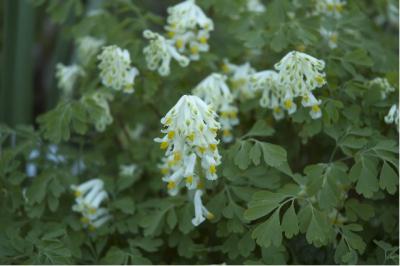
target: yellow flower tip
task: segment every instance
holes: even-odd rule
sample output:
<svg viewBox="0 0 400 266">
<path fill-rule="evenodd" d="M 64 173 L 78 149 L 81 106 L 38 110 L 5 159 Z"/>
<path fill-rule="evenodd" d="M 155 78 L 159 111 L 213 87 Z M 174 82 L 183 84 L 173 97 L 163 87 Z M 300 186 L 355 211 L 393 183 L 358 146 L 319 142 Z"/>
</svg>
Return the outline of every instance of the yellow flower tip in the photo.
<svg viewBox="0 0 400 266">
<path fill-rule="evenodd" d="M 337 43 L 337 40 L 338 38 L 336 34 L 334 34 L 330 36 L 330 41 L 334 43 Z"/>
<path fill-rule="evenodd" d="M 175 152 L 174 155 L 174 161 L 177 162 L 181 160 L 181 156 L 182 157 L 180 152 Z"/>
<path fill-rule="evenodd" d="M 217 147 L 217 145 L 215 144 L 210 144 L 209 146 L 211 151 L 215 151 Z"/>
<path fill-rule="evenodd" d="M 214 219 L 215 218 L 214 214 L 213 214 L 210 212 L 208 212 L 206 216 L 207 219 L 210 220 Z"/>
<path fill-rule="evenodd" d="M 297 51 L 304 52 L 306 50 L 306 46 L 302 44 L 298 45 L 297 44 L 296 49 Z"/>
<path fill-rule="evenodd" d="M 203 36 L 199 38 L 199 42 L 202 44 L 206 44 L 208 40 L 207 39 L 205 36 Z"/>
<path fill-rule="evenodd" d="M 224 130 L 223 131 L 223 136 L 227 137 L 232 135 L 231 131 L 226 129 Z"/>
<path fill-rule="evenodd" d="M 215 174 L 216 173 L 216 169 L 215 165 L 210 165 L 209 170 L 209 171 L 211 174 Z"/>
<path fill-rule="evenodd" d="M 229 66 L 226 64 L 222 64 L 221 68 L 224 73 L 228 73 L 229 71 Z"/>
<path fill-rule="evenodd" d="M 206 148 L 201 146 L 198 147 L 199 152 L 203 154 L 206 150 Z"/>
<path fill-rule="evenodd" d="M 164 150 L 168 148 L 168 142 L 165 141 L 161 142 L 160 147 L 160 148 Z"/>
<path fill-rule="evenodd" d="M 174 189 L 176 187 L 176 183 L 173 181 L 169 181 L 167 185 L 167 189 L 170 190 Z"/>
<path fill-rule="evenodd" d="M 96 211 L 96 208 L 90 207 L 88 211 L 90 215 L 91 213 L 92 215 L 96 213 L 97 209 Z"/>
<path fill-rule="evenodd" d="M 312 109 L 312 112 L 316 112 L 314 113 L 320 112 L 320 108 L 319 105 L 313 105 L 311 109 Z"/>
<path fill-rule="evenodd" d="M 169 38 L 173 38 L 175 36 L 175 32 L 171 31 L 170 32 L 169 30 L 167 34 Z"/>
<path fill-rule="evenodd" d="M 329 11 L 333 11 L 335 7 L 333 4 L 329 4 L 328 3 L 327 8 Z"/>
<path fill-rule="evenodd" d="M 89 219 L 86 217 L 81 217 L 80 221 L 84 224 L 88 224 L 89 223 Z"/>
<path fill-rule="evenodd" d="M 196 134 L 192 133 L 187 136 L 187 137 L 189 141 L 193 142 L 195 137 L 195 135 Z"/>
<path fill-rule="evenodd" d="M 184 44 L 182 39 L 178 39 L 177 41 L 176 39 L 176 46 L 178 49 L 182 48 Z"/>
<path fill-rule="evenodd" d="M 191 184 L 193 181 L 193 176 L 187 176 L 186 179 L 186 183 Z"/>
<path fill-rule="evenodd" d="M 168 117 L 165 122 L 166 125 L 170 125 L 172 121 L 173 120 L 169 117 Z"/>
<path fill-rule="evenodd" d="M 236 119 L 237 117 L 237 112 L 230 112 L 230 114 L 229 114 L 232 119 Z"/>
<path fill-rule="evenodd" d="M 168 135 L 168 139 L 170 139 L 170 140 L 174 138 L 175 134 L 175 132 L 173 131 L 169 131 L 167 135 Z"/>
<path fill-rule="evenodd" d="M 218 129 L 216 128 L 211 128 L 210 131 L 215 134 L 216 132 L 217 134 Z"/>
<path fill-rule="evenodd" d="M 168 167 L 171 167 L 176 164 L 175 163 L 172 159 L 172 161 L 168 161 L 167 165 L 168 163 Z"/>
<path fill-rule="evenodd" d="M 89 231 L 93 232 L 97 229 L 92 225 L 89 225 L 88 228 Z"/>
<path fill-rule="evenodd" d="M 315 79 L 318 84 L 321 85 L 325 82 L 325 79 L 321 76 L 317 76 Z"/>
<path fill-rule="evenodd" d="M 309 96 L 303 96 L 304 103 L 305 102 L 309 102 L 310 99 Z"/>
<path fill-rule="evenodd" d="M 281 108 L 277 107 L 275 107 L 273 111 L 276 113 L 281 113 L 282 112 Z"/>
<path fill-rule="evenodd" d="M 162 168 L 161 171 L 162 174 L 165 175 L 169 173 L 169 169 L 167 168 Z"/>
<path fill-rule="evenodd" d="M 190 50 L 191 54 L 198 54 L 199 50 L 198 46 L 196 45 L 192 46 L 191 45 Z"/>
<path fill-rule="evenodd" d="M 75 198 L 76 197 L 80 197 L 82 194 L 82 192 L 78 190 L 77 189 L 74 193 Z"/>
<path fill-rule="evenodd" d="M 286 109 L 290 109 L 291 108 L 293 104 L 292 100 L 285 100 L 284 102 L 284 106 Z"/>
<path fill-rule="evenodd" d="M 343 4 L 338 4 L 334 7 L 336 7 L 336 11 L 338 12 L 342 12 L 343 10 Z"/>
</svg>

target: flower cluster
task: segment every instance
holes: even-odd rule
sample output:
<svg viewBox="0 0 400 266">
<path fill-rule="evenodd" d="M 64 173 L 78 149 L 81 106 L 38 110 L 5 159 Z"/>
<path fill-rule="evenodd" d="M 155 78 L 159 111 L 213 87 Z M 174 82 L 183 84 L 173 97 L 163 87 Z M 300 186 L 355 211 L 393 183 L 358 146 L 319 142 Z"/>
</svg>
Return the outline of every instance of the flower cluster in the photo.
<svg viewBox="0 0 400 266">
<path fill-rule="evenodd" d="M 316 13 L 319 14 L 325 15 L 337 18 L 341 18 L 344 6 L 347 2 L 343 0 L 317 0 L 316 3 Z"/>
<path fill-rule="evenodd" d="M 239 122 L 237 114 L 239 109 L 234 105 L 234 97 L 226 83 L 227 77 L 221 74 L 213 73 L 206 78 L 197 85 L 193 90 L 193 94 L 198 96 L 206 102 L 206 103 L 211 105 L 215 111 L 219 114 L 219 120 L 223 134 L 222 140 L 225 142 L 229 142 L 233 140 L 232 130 L 233 126 L 237 125 Z"/>
<path fill-rule="evenodd" d="M 399 130 L 399 126 L 398 128 L 399 122 L 399 109 L 397 105 L 395 104 L 393 105 L 392 105 L 388 113 L 384 118 L 385 123 L 387 124 L 391 124 L 395 123 L 397 130 Z"/>
<path fill-rule="evenodd" d="M 173 58 L 183 67 L 187 66 L 190 60 L 194 61 L 199 59 L 200 52 L 207 52 L 209 49 L 208 41 L 210 33 L 214 27 L 212 20 L 206 16 L 200 7 L 196 5 L 195 0 L 187 0 L 167 9 L 168 14 L 167 23 L 165 27 L 167 37 L 163 37 L 162 35 L 146 30 L 143 33 L 144 37 L 151 40 L 149 45 L 143 50 L 145 55 L 148 67 L 151 71 L 157 69 L 160 75 L 165 76 L 169 74 L 169 72 L 171 58 Z"/>
<path fill-rule="evenodd" d="M 161 138 L 156 138 L 155 141 L 160 143 L 161 149 L 165 150 L 165 156 L 160 167 L 163 174 L 162 180 L 167 183 L 167 188 L 170 195 L 176 195 L 183 186 L 190 190 L 203 189 L 205 180 L 217 180 L 216 167 L 222 162 L 217 148 L 218 142 L 216 138 L 220 125 L 216 120 L 216 114 L 210 105 L 208 105 L 197 96 L 184 95 L 179 100 L 175 106 L 162 118 L 161 122 L 165 128 L 161 132 L 166 135 Z M 196 192 L 195 205 L 197 211 L 199 207 L 199 203 L 202 192 Z M 201 214 L 196 211 L 196 218 L 193 222 L 194 226 L 199 224 Z M 211 214 L 206 216 L 211 219 Z"/>
<path fill-rule="evenodd" d="M 382 78 L 378 77 L 368 82 L 368 84 L 371 88 L 375 88 L 379 90 L 380 90 L 382 100 L 386 99 L 388 93 L 389 94 L 395 91 L 395 89 L 394 87 L 390 85 L 389 81 L 385 78 Z"/>
<path fill-rule="evenodd" d="M 102 53 L 97 57 L 100 61 L 99 65 L 100 73 L 100 77 L 102 82 L 105 86 L 113 89 L 118 91 L 121 90 L 127 93 L 134 93 L 134 82 L 135 78 L 139 73 L 135 67 L 131 67 L 131 61 L 129 53 L 127 50 L 124 50 L 114 45 L 103 47 Z"/>
<path fill-rule="evenodd" d="M 250 84 L 254 91 L 260 91 L 262 94 L 260 101 L 260 105 L 273 110 L 274 117 L 278 120 L 284 118 L 284 109 L 289 115 L 295 113 L 297 109 L 297 104 L 293 101 L 297 97 L 302 97 L 301 105 L 311 108 L 310 114 L 311 118 L 316 119 L 320 118 L 322 114 L 320 107 L 321 101 L 316 98 L 312 92 L 314 89 L 322 87 L 326 83 L 325 78 L 325 74 L 323 70 L 325 66 L 324 62 L 304 53 L 292 51 L 282 58 L 281 61 L 275 64 L 275 68 L 278 72 L 267 70 L 256 73 L 250 76 Z"/>
<path fill-rule="evenodd" d="M 64 95 L 67 97 L 71 97 L 75 84 L 79 77 L 81 77 L 85 76 L 85 72 L 80 66 L 75 64 L 68 66 L 66 66 L 60 63 L 59 62 L 56 66 L 56 77 L 58 80 L 58 87 L 62 90 Z"/>
<path fill-rule="evenodd" d="M 224 62 L 222 66 L 222 69 L 224 73 L 228 74 L 231 87 L 236 99 L 237 98 L 242 100 L 251 99 L 256 96 L 256 92 L 250 83 L 250 75 L 256 72 L 255 71 L 248 62 L 241 65 L 236 65 L 229 62 L 228 60 L 224 59 Z"/>
<path fill-rule="evenodd" d="M 181 55 L 174 46 L 172 41 L 165 38 L 161 35 L 153 32 L 149 30 L 145 30 L 143 33 L 144 37 L 150 40 L 150 44 L 144 48 L 143 53 L 144 53 L 148 68 L 151 70 L 158 70 L 158 72 L 161 76 L 165 76 L 169 75 L 170 71 L 170 64 L 171 58 L 175 59 L 183 68 L 189 64 L 189 59 L 185 56 Z"/>
<path fill-rule="evenodd" d="M 79 185 L 72 185 L 71 188 L 74 192 L 75 196 L 75 203 L 72 207 L 72 211 L 78 212 L 82 214 L 81 221 L 84 226 L 89 228 L 89 230 L 94 230 L 102 225 L 109 220 L 111 216 L 106 208 L 100 207 L 101 203 L 108 198 L 107 192 L 103 189 L 104 185 L 103 181 L 99 179 L 92 179 L 88 181 Z"/>
</svg>

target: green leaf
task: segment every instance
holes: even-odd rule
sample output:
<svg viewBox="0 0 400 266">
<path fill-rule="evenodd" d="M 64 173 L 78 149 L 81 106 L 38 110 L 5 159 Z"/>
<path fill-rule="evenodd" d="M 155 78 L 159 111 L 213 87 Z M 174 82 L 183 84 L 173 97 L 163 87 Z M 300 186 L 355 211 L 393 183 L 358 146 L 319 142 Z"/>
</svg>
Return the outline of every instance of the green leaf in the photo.
<svg viewBox="0 0 400 266">
<path fill-rule="evenodd" d="M 389 194 L 393 194 L 397 191 L 398 181 L 399 183 L 399 178 L 395 171 L 384 161 L 383 166 L 380 175 L 379 185 L 382 189 L 386 189 L 387 190 Z"/>
<path fill-rule="evenodd" d="M 47 186 L 51 179 L 52 178 L 44 174 L 41 175 L 37 176 L 33 181 L 32 185 L 27 189 L 26 195 L 28 199 L 29 204 L 39 203 L 43 201 L 46 195 L 47 187 Z"/>
<path fill-rule="evenodd" d="M 279 207 L 279 203 L 288 196 L 284 194 L 269 192 L 271 191 L 261 191 L 254 193 L 252 199 L 249 203 L 249 207 L 244 214 L 244 218 L 248 220 L 255 220 L 268 214 L 274 210 L 275 208 Z"/>
<path fill-rule="evenodd" d="M 129 244 L 134 247 L 138 247 L 148 252 L 153 252 L 157 251 L 159 247 L 163 244 L 163 241 L 160 239 L 142 238 L 136 238 L 132 240 L 129 240 Z"/>
<path fill-rule="evenodd" d="M 242 137 L 242 138 L 249 137 L 263 137 L 272 136 L 275 132 L 276 131 L 263 120 L 258 120 L 249 131 L 249 132 Z"/>
<path fill-rule="evenodd" d="M 371 67 L 373 65 L 373 61 L 371 59 L 368 55 L 366 51 L 362 49 L 357 49 L 350 52 L 348 52 L 344 55 L 343 60 L 353 64 L 367 67 Z"/>
<path fill-rule="evenodd" d="M 277 167 L 281 165 L 287 161 L 287 155 L 285 149 L 277 145 L 272 144 L 264 142 L 262 142 L 261 145 L 264 157 L 264 160 L 266 164 L 272 167 Z"/>
<path fill-rule="evenodd" d="M 240 254 L 244 257 L 248 257 L 255 248 L 255 243 L 251 236 L 251 231 L 247 231 L 249 232 L 245 233 L 238 243 L 239 250 Z"/>
<path fill-rule="evenodd" d="M 269 219 L 256 227 L 252 234 L 252 239 L 256 239 L 256 243 L 261 246 L 264 247 L 268 248 L 269 246 L 273 245 L 277 247 L 281 245 L 282 239 L 282 230 L 280 225 L 279 216 L 279 209 L 273 213 Z"/>
<path fill-rule="evenodd" d="M 259 144 L 257 143 L 256 142 L 250 150 L 249 155 L 249 156 L 252 161 L 255 166 L 256 164 L 256 166 L 260 164 L 261 152 L 261 148 Z"/>
<path fill-rule="evenodd" d="M 113 204 L 113 206 L 117 209 L 121 210 L 124 213 L 129 214 L 133 214 L 135 211 L 135 205 L 133 201 L 130 197 L 125 197 L 114 201 Z"/>
<path fill-rule="evenodd" d="M 234 158 L 234 162 L 239 168 L 243 170 L 247 168 L 248 167 L 250 163 L 250 159 L 249 154 L 251 147 L 251 143 L 247 141 L 242 141 L 241 140 L 239 149 L 237 152 Z"/>
<path fill-rule="evenodd" d="M 378 173 L 376 160 L 371 159 L 365 156 L 363 156 L 361 162 L 362 167 L 361 170 L 360 174 L 358 177 L 358 181 L 356 186 L 356 190 L 359 194 L 363 194 L 366 198 L 368 198 L 372 197 L 373 193 L 378 191 L 379 189 L 379 185 L 377 177 Z"/>
<path fill-rule="evenodd" d="M 289 238 L 290 238 L 299 233 L 299 229 L 297 216 L 295 212 L 294 205 L 295 204 L 291 204 L 291 205 L 287 210 L 283 216 L 282 219 L 282 223 L 281 225 L 286 237 Z"/>
<path fill-rule="evenodd" d="M 370 205 L 365 203 L 361 203 L 356 199 L 349 199 L 345 204 L 346 214 L 347 218 L 352 221 L 356 221 L 358 216 L 359 217 L 363 220 L 368 221 L 374 216 L 374 208 Z"/>
</svg>

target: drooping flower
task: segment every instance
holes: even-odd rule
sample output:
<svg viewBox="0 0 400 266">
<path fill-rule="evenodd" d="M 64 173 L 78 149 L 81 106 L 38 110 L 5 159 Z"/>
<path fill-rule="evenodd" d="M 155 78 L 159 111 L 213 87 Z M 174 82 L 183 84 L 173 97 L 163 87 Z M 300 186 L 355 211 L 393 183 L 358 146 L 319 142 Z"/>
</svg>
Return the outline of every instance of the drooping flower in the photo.
<svg viewBox="0 0 400 266">
<path fill-rule="evenodd" d="M 209 219 L 210 220 L 214 218 L 214 215 L 210 212 L 205 207 L 202 202 L 201 197 L 203 195 L 203 191 L 201 190 L 196 190 L 193 201 L 194 203 L 195 216 L 192 220 L 192 224 L 195 226 L 197 226 L 201 224 L 201 223 L 205 221 L 205 219 Z"/>
<path fill-rule="evenodd" d="M 312 119 L 317 119 L 321 117 L 322 115 L 321 109 L 320 108 L 321 100 L 317 100 L 315 96 L 310 92 L 309 95 L 303 96 L 302 99 L 302 105 L 305 107 L 311 107 L 311 109 L 309 113 Z"/>
<path fill-rule="evenodd" d="M 93 230 L 99 227 L 111 218 L 111 216 L 106 208 L 99 207 L 103 201 L 108 198 L 107 192 L 103 189 L 104 185 L 103 181 L 99 179 L 92 179 L 85 182 L 78 186 L 76 185 L 72 185 L 71 188 L 74 192 L 75 196 L 75 203 L 72 207 L 73 211 L 81 213 L 81 221 L 85 227 L 89 227 L 90 230 Z"/>
<path fill-rule="evenodd" d="M 378 77 L 368 82 L 368 85 L 373 88 L 380 90 L 382 100 L 386 99 L 388 93 L 389 94 L 395 91 L 395 89 L 389 82 L 386 78 L 384 78 Z"/>
<path fill-rule="evenodd" d="M 247 0 L 247 10 L 251 12 L 260 13 L 262 13 L 266 11 L 266 7 L 259 1 L 261 0 Z"/>
<path fill-rule="evenodd" d="M 90 36 L 86 36 L 79 39 L 78 38 L 77 45 L 77 51 L 78 57 L 80 61 L 83 65 L 87 65 L 90 61 L 100 50 L 104 43 L 104 40 L 95 38 Z"/>
<path fill-rule="evenodd" d="M 58 86 L 63 92 L 65 96 L 70 97 L 73 91 L 75 84 L 79 77 L 81 77 L 85 76 L 85 71 L 79 66 L 74 64 L 74 65 L 67 66 L 60 63 L 59 62 L 56 66 L 56 76 L 58 80 Z"/>
<path fill-rule="evenodd" d="M 144 48 L 143 52 L 145 56 L 148 68 L 151 70 L 158 70 L 158 72 L 161 76 L 165 76 L 169 75 L 170 71 L 170 66 L 171 58 L 175 59 L 179 64 L 180 66 L 185 67 L 189 64 L 189 58 L 180 54 L 174 46 L 172 41 L 166 39 L 162 36 L 149 30 L 145 30 L 143 33 L 144 37 L 150 40 L 150 42 L 148 46 Z"/>
<path fill-rule="evenodd" d="M 167 9 L 168 14 L 167 22 L 169 23 L 165 27 L 168 36 L 179 52 L 184 54 L 192 60 L 199 60 L 199 52 L 205 52 L 209 50 L 208 40 L 210 31 L 214 29 L 213 21 L 207 17 L 200 7 L 196 5 L 195 0 L 187 0 Z"/>
<path fill-rule="evenodd" d="M 129 53 L 127 50 L 124 50 L 115 45 L 104 47 L 102 52 L 97 58 L 101 61 L 98 66 L 101 71 L 100 76 L 102 82 L 105 86 L 118 91 L 122 90 L 123 92 L 130 93 L 134 93 L 134 82 L 135 78 L 139 73 L 135 67 L 131 67 L 131 61 Z"/>
<path fill-rule="evenodd" d="M 232 130 L 233 126 L 237 125 L 239 122 L 237 115 L 238 109 L 234 104 L 234 97 L 226 83 L 227 77 L 224 75 L 213 73 L 207 77 L 202 81 L 194 88 L 193 93 L 203 99 L 206 103 L 211 105 L 215 111 L 219 114 L 219 120 L 223 134 L 223 138 L 222 138 L 224 142 L 229 142 L 233 140 Z"/>
<path fill-rule="evenodd" d="M 236 65 L 231 63 L 225 59 L 222 67 L 224 73 L 228 74 L 229 80 L 231 85 L 232 91 L 236 98 L 238 98 L 242 100 L 251 99 L 255 97 L 256 93 L 250 83 L 249 80 L 250 75 L 255 73 L 255 70 L 251 67 L 250 63 L 247 62 L 241 65 Z"/>
<path fill-rule="evenodd" d="M 316 13 L 318 14 L 325 15 L 337 18 L 341 18 L 344 6 L 346 5 L 346 1 L 342 0 L 316 0 Z"/>
<path fill-rule="evenodd" d="M 332 31 L 328 30 L 323 27 L 320 28 L 320 33 L 322 37 L 326 40 L 330 49 L 334 49 L 337 47 L 338 43 L 338 35 L 337 31 Z"/>
<path fill-rule="evenodd" d="M 393 105 L 392 105 L 388 113 L 384 118 L 385 123 L 388 124 L 393 124 L 393 122 L 396 126 L 397 130 L 399 130 L 399 109 L 397 105 L 395 104 Z"/>
<path fill-rule="evenodd" d="M 200 189 L 207 180 L 217 180 L 216 168 L 221 162 L 221 157 L 219 154 L 217 146 L 219 142 L 216 138 L 220 125 L 216 120 L 216 114 L 214 110 L 197 96 L 184 95 L 179 100 L 175 106 L 160 120 L 164 127 L 161 132 L 165 134 L 163 138 L 156 138 L 155 141 L 160 143 L 161 149 L 165 150 L 165 156 L 160 166 L 163 176 L 162 180 L 167 183 L 168 193 L 173 196 L 177 194 L 181 188 L 185 187 L 189 190 Z"/>
</svg>

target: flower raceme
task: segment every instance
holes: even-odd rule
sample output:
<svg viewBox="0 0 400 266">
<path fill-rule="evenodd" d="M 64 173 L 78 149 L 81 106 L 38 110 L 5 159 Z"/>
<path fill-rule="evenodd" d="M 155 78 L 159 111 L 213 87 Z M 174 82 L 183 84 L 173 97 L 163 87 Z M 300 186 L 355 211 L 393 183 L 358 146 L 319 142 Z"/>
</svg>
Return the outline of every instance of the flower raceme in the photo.
<svg viewBox="0 0 400 266">
<path fill-rule="evenodd" d="M 199 60 L 199 52 L 205 52 L 209 50 L 208 40 L 210 31 L 214 29 L 213 21 L 207 17 L 201 8 L 197 6 L 194 0 L 187 0 L 167 9 L 168 15 L 167 21 L 168 25 L 165 28 L 169 37 L 174 43 L 181 53 L 186 53 L 191 60 Z"/>
<path fill-rule="evenodd" d="M 384 118 L 385 123 L 388 124 L 393 124 L 393 122 L 396 126 L 397 130 L 399 130 L 399 126 L 398 128 L 399 122 L 399 110 L 397 105 L 395 104 L 393 105 L 392 105 L 388 113 Z"/>
<path fill-rule="evenodd" d="M 175 59 L 179 64 L 180 66 L 185 67 L 189 64 L 189 59 L 185 56 L 181 55 L 174 46 L 172 41 L 165 38 L 161 35 L 153 32 L 149 30 L 145 30 L 143 33 L 144 37 L 150 40 L 150 44 L 144 48 L 143 52 L 147 63 L 147 67 L 151 70 L 158 70 L 158 72 L 161 76 L 165 76 L 169 75 L 170 71 L 170 66 L 171 58 Z"/>
<path fill-rule="evenodd" d="M 384 100 L 386 99 L 388 93 L 389 94 L 395 91 L 395 89 L 389 82 L 386 78 L 384 78 L 378 77 L 368 82 L 368 85 L 371 87 L 376 88 L 379 90 L 380 90 L 381 95 L 381 99 Z"/>
<path fill-rule="evenodd" d="M 122 90 L 123 92 L 130 93 L 134 93 L 134 82 L 135 78 L 139 73 L 135 67 L 131 67 L 131 61 L 129 53 L 127 50 L 124 50 L 115 45 L 111 45 L 103 48 L 102 53 L 97 57 L 100 61 L 98 66 L 101 71 L 100 76 L 102 83 L 107 87 L 118 91 Z"/>
<path fill-rule="evenodd" d="M 210 104 L 214 110 L 216 110 L 219 115 L 219 121 L 221 125 L 221 129 L 223 133 L 222 140 L 225 142 L 229 142 L 233 140 L 232 130 L 233 126 L 237 125 L 239 122 L 237 115 L 238 109 L 234 104 L 234 97 L 226 83 L 227 77 L 221 74 L 213 73 L 206 78 L 197 85 L 193 90 L 193 94 L 198 96 L 202 99 L 208 104 Z"/>
<path fill-rule="evenodd" d="M 200 59 L 200 52 L 207 52 L 209 49 L 208 41 L 210 34 L 214 27 L 212 20 L 208 18 L 199 6 L 197 6 L 194 0 L 187 0 L 167 9 L 168 14 L 167 25 L 163 28 L 167 31 L 166 36 L 146 30 L 143 32 L 143 36 L 151 41 L 143 51 L 146 59 L 147 65 L 150 70 L 157 70 L 161 76 L 167 76 L 170 72 L 171 57 L 176 60 L 180 66 L 185 67 L 189 64 L 190 60 L 194 61 Z"/>
<path fill-rule="evenodd" d="M 156 138 L 155 141 L 160 143 L 161 149 L 165 150 L 165 156 L 160 167 L 163 175 L 162 180 L 167 183 L 168 193 L 173 196 L 178 194 L 179 190 L 184 186 L 189 190 L 202 189 L 206 180 L 217 180 L 216 168 L 221 162 L 221 157 L 219 154 L 217 146 L 219 142 L 216 138 L 220 125 L 216 120 L 216 114 L 214 110 L 197 96 L 184 95 L 179 100 L 175 106 L 162 118 L 161 122 L 164 126 L 162 132 L 166 135 L 161 138 Z"/>
<path fill-rule="evenodd" d="M 223 72 L 227 74 L 234 94 L 235 98 L 239 98 L 241 100 L 251 99 L 256 96 L 256 92 L 250 84 L 249 79 L 251 74 L 254 74 L 256 71 L 251 67 L 250 63 L 247 62 L 241 65 L 236 65 L 229 62 L 229 61 L 225 59 L 222 68 Z"/>
<path fill-rule="evenodd" d="M 77 40 L 77 52 L 79 60 L 83 65 L 87 65 L 93 57 L 97 54 L 104 43 L 104 40 L 95 38 L 90 36 L 86 36 Z"/>
<path fill-rule="evenodd" d="M 316 13 L 318 14 L 325 15 L 337 18 L 337 19 L 341 18 L 344 6 L 345 6 L 346 2 L 347 1 L 339 0 L 317 0 L 316 3 Z"/>
<path fill-rule="evenodd" d="M 72 207 L 72 211 L 78 212 L 82 214 L 81 221 L 84 226 L 89 228 L 89 230 L 94 230 L 99 227 L 106 222 L 111 218 L 107 209 L 100 207 L 101 203 L 108 198 L 107 193 L 103 190 L 104 185 L 103 181 L 99 179 L 92 179 L 79 185 L 72 185 L 71 188 L 74 192 L 75 196 L 75 203 Z"/>
</svg>

